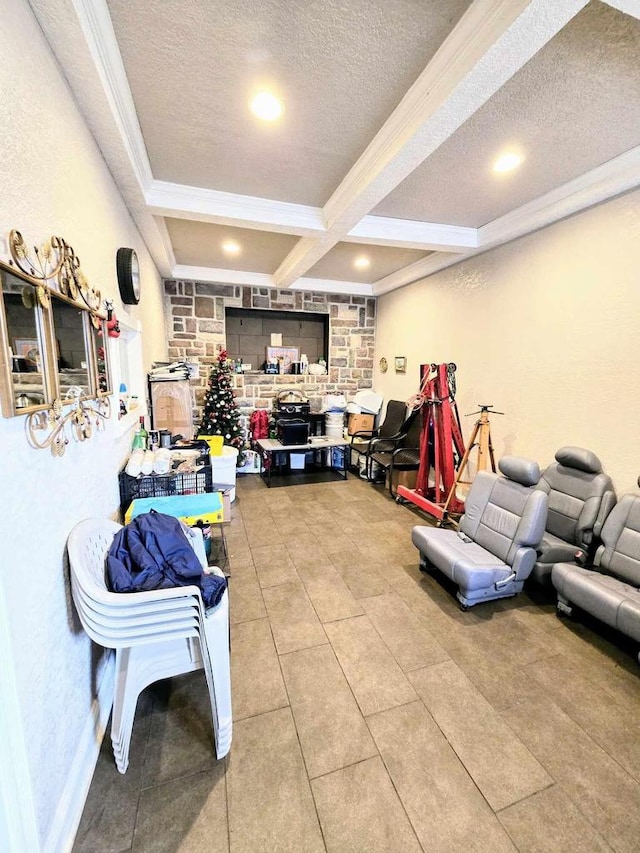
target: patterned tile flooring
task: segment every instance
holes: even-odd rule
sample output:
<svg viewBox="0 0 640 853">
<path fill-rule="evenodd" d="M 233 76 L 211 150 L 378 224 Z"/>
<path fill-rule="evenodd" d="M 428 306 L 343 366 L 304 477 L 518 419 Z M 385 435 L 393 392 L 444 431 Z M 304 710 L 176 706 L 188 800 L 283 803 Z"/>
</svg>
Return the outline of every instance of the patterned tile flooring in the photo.
<svg viewBox="0 0 640 853">
<path fill-rule="evenodd" d="M 348 481 L 267 489 L 257 476 L 241 478 L 226 541 L 229 545 L 234 739 L 228 759 L 215 761 L 203 676 L 198 673 L 152 686 L 140 697 L 134 728 L 129 771 L 118 775 L 106 736 L 75 843 L 75 853 L 159 853 L 163 851 L 265 853 L 439 851 L 563 851 L 631 853 L 640 849 L 640 675 L 633 646 L 594 621 L 557 619 L 552 597 L 534 588 L 516 598 L 459 611 L 452 588 L 441 576 L 421 575 L 409 534 L 413 524 L 426 522 L 407 507 L 397 506 L 383 490 L 351 476 Z"/>
</svg>

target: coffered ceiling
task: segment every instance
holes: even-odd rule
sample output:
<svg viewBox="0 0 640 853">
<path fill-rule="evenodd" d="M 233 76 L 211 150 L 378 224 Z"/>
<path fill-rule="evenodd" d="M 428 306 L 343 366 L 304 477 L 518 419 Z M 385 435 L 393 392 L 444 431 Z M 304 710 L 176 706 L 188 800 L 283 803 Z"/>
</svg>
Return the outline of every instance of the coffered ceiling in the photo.
<svg viewBox="0 0 640 853">
<path fill-rule="evenodd" d="M 132 3 L 128 0 L 29 0 L 161 273 L 168 277 L 379 295 L 640 185 L 640 0 L 308 0 L 302 4 L 283 0 L 164 0 L 158 3 Z M 285 109 L 278 121 L 262 122 L 249 111 L 250 98 L 261 89 L 276 95 Z M 517 169 L 499 174 L 492 170 L 496 158 L 507 151 L 523 157 Z"/>
</svg>

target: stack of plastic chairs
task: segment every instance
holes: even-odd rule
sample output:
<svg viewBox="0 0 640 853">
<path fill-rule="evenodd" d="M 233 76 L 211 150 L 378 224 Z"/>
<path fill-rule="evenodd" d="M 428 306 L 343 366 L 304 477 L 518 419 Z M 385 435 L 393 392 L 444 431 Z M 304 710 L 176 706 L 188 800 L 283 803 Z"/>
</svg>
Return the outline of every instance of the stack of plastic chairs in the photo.
<svg viewBox="0 0 640 853">
<path fill-rule="evenodd" d="M 205 612 L 199 588 L 193 586 L 181 587 L 136 593 L 113 593 L 108 590 L 105 579 L 105 559 L 115 534 L 122 526 L 109 520 L 87 519 L 74 527 L 68 540 L 72 593 L 77 611 L 85 631 L 98 645 L 116 650 L 114 698 L 111 734 L 115 760 L 119 771 L 125 774 L 129 760 L 129 749 L 137 699 L 142 690 L 155 681 L 204 668 L 210 700 L 217 757 L 222 758 L 230 749 L 232 734 L 231 694 L 229 656 L 229 617 L 228 594 L 226 589 L 219 604 Z M 204 568 L 206 564 L 201 531 L 192 530 L 191 542 Z"/>
</svg>

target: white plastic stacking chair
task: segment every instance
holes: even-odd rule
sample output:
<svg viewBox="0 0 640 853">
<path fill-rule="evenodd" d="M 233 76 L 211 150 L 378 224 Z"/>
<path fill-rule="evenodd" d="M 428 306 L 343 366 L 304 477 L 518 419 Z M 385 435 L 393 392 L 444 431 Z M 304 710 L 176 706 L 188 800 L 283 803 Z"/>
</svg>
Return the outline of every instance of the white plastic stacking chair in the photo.
<svg viewBox="0 0 640 853">
<path fill-rule="evenodd" d="M 114 697 L 111 734 L 116 766 L 121 773 L 126 772 L 129 760 L 129 749 L 137 699 L 142 690 L 155 681 L 204 668 L 210 701 L 217 757 L 222 758 L 230 749 L 232 734 L 231 692 L 229 657 L 229 616 L 228 593 L 226 589 L 218 606 L 205 612 L 200 592 L 197 586 L 180 587 L 136 593 L 111 593 L 106 586 L 106 555 L 121 525 L 108 520 L 88 519 L 73 527 L 68 541 L 72 594 L 79 617 L 86 632 L 100 646 L 116 649 Z M 200 531 L 192 531 L 191 543 L 202 565 L 207 565 Z"/>
</svg>

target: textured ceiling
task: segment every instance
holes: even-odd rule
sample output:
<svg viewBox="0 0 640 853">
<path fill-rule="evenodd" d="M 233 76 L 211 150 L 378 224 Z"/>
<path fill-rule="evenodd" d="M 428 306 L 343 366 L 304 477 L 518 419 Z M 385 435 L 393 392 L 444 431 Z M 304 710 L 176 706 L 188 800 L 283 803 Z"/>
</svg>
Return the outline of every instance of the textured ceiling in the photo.
<svg viewBox="0 0 640 853">
<path fill-rule="evenodd" d="M 157 179 L 260 197 L 322 206 L 437 50 L 469 4 L 470 0 L 309 0 L 294 3 L 289 0 L 226 0 L 164 0 L 158 3 L 133 3 L 128 0 L 107 0 L 154 175 Z M 252 91 L 263 84 L 274 86 L 285 102 L 285 117 L 274 126 L 258 122 L 246 109 Z"/>
<path fill-rule="evenodd" d="M 395 248 L 346 242 L 341 242 L 335 246 L 316 264 L 305 274 L 310 278 L 334 280 L 341 280 L 364 283 L 371 283 L 425 257 L 430 253 L 418 250 Z M 365 269 L 354 268 L 354 260 L 365 256 L 370 262 L 370 266 Z"/>
<path fill-rule="evenodd" d="M 177 263 L 189 266 L 210 267 L 221 269 L 231 269 L 268 274 L 273 273 L 297 241 L 296 237 L 287 235 L 249 229 L 244 229 L 167 217 L 165 220 L 175 253 Z M 236 242 L 240 247 L 240 252 L 234 256 L 227 255 L 222 249 L 222 244 L 227 240 Z"/>
<path fill-rule="evenodd" d="M 640 21 L 627 16 L 600 2 L 590 3 L 463 126 L 374 209 L 381 215 L 478 227 L 640 144 Z M 517 171 L 497 176 L 492 171 L 492 163 L 504 148 L 518 148 L 525 156 L 525 161 Z"/>
<path fill-rule="evenodd" d="M 336 292 L 379 295 L 640 186 L 640 0 L 262 0 L 164 0 L 155 4 L 120 0 L 28 0 L 161 274 L 277 287 L 330 288 Z M 286 104 L 283 118 L 275 124 L 262 123 L 248 112 L 249 99 L 259 87 L 271 88 Z M 513 146 L 526 158 L 519 169 L 498 177 L 491 169 L 496 156 Z M 234 238 L 242 247 L 237 257 L 222 252 L 222 241 Z M 359 271 L 352 262 L 361 253 L 370 257 L 370 267 Z"/>
</svg>

